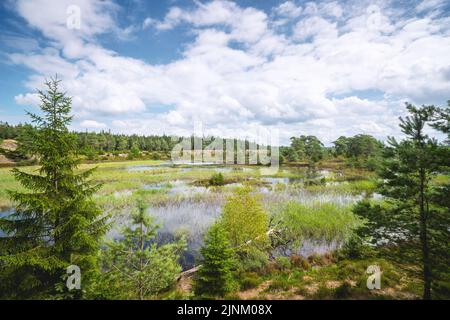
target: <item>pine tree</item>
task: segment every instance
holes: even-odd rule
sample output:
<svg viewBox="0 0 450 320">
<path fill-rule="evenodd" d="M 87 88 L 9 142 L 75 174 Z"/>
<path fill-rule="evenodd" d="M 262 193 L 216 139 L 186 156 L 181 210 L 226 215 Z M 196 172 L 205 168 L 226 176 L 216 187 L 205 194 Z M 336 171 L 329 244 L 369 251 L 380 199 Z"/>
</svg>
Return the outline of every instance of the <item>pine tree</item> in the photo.
<svg viewBox="0 0 450 320">
<path fill-rule="evenodd" d="M 120 239 L 109 242 L 106 249 L 102 253 L 102 269 L 104 273 L 97 283 L 98 291 L 102 298 L 119 299 L 138 299 L 143 300 L 157 294 L 172 285 L 181 271 L 181 267 L 178 261 L 186 245 L 185 240 L 181 239 L 169 244 L 159 245 L 155 242 L 158 226 L 153 223 L 153 219 L 147 213 L 147 206 L 139 199 L 136 213 L 132 213 L 132 221 L 123 231 Z"/>
<path fill-rule="evenodd" d="M 6 279 L 0 279 L 1 295 L 7 298 L 27 298 L 46 297 L 66 291 L 64 277 L 68 266 L 73 264 L 80 267 L 82 276 L 82 286 L 87 284 L 91 273 L 96 267 L 96 253 L 99 247 L 99 240 L 106 230 L 106 219 L 90 197 L 100 188 L 88 180 L 94 169 L 79 173 L 75 172 L 79 162 L 76 151 L 76 138 L 67 128 L 71 121 L 71 98 L 59 90 L 60 79 L 55 78 L 45 82 L 47 91 L 39 91 L 42 115 L 28 113 L 35 126 L 35 130 L 29 130 L 28 143 L 22 147 L 39 160 L 38 172 L 21 171 L 15 167 L 12 171 L 14 176 L 26 190 L 25 192 L 13 191 L 8 192 L 16 205 L 16 211 L 8 217 L 0 219 L 0 227 L 8 236 L 0 238 L 0 258 L 1 276 Z M 80 297 L 81 293 L 77 291 L 76 296 Z"/>
<path fill-rule="evenodd" d="M 423 280 L 423 299 L 431 299 L 434 285 L 442 282 L 442 275 L 449 275 L 449 245 L 450 215 L 448 201 L 448 189 L 443 188 L 436 183 L 435 179 L 438 174 L 448 171 L 450 158 L 448 145 L 444 145 L 425 134 L 425 127 L 433 124 L 439 109 L 432 106 L 424 106 L 420 108 L 407 104 L 407 108 L 410 115 L 405 118 L 400 118 L 400 127 L 407 138 L 399 142 L 392 138 L 389 139 L 389 145 L 385 151 L 385 162 L 381 174 L 383 182 L 379 191 L 387 198 L 384 205 L 371 205 L 367 203 L 361 203 L 355 207 L 354 212 L 366 218 L 368 222 L 364 227 L 365 235 L 371 235 L 373 244 L 388 243 L 391 249 L 391 258 L 398 260 L 403 264 L 420 266 L 420 275 Z"/>
<path fill-rule="evenodd" d="M 216 223 L 209 230 L 206 237 L 204 246 L 202 247 L 201 252 L 203 259 L 202 264 L 198 272 L 195 282 L 195 293 L 200 296 L 210 297 L 219 296 L 223 296 L 233 289 L 233 283 L 232 272 L 234 268 L 234 256 L 225 232 L 221 226 Z"/>
</svg>

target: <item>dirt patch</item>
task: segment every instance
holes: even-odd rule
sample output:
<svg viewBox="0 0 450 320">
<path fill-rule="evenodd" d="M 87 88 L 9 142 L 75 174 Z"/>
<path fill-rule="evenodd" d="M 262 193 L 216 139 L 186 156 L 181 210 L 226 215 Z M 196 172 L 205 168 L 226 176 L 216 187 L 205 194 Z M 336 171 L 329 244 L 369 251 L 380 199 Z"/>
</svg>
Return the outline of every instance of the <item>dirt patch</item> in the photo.
<svg viewBox="0 0 450 320">
<path fill-rule="evenodd" d="M 12 164 L 15 162 L 11 160 L 4 156 L 5 155 L 0 154 L 0 163 L 3 164 Z"/>
<path fill-rule="evenodd" d="M 257 287 L 255 288 L 244 291 L 238 293 L 238 296 L 241 298 L 239 299 L 246 300 L 256 298 L 262 292 L 268 288 L 272 282 L 272 281 L 269 280 L 264 282 Z"/>
<path fill-rule="evenodd" d="M 372 290 L 373 293 L 377 295 L 389 296 L 393 298 L 393 299 L 410 300 L 421 298 L 414 294 L 407 292 L 400 291 L 393 288 L 384 288 L 386 289 L 376 290 Z"/>
<path fill-rule="evenodd" d="M 1 143 L 0 148 L 1 148 L 8 151 L 15 151 L 17 148 L 17 141 L 12 139 L 6 139 Z"/>
<path fill-rule="evenodd" d="M 305 285 L 304 287 L 305 289 L 308 293 L 308 295 L 313 295 L 318 291 L 319 287 L 317 283 L 314 283 L 310 285 Z"/>
<path fill-rule="evenodd" d="M 325 284 L 326 287 L 330 289 L 334 289 L 340 286 L 341 284 L 341 282 L 339 281 L 326 281 Z"/>
<path fill-rule="evenodd" d="M 303 281 L 311 281 L 314 279 L 310 276 L 305 276 L 307 275 L 303 276 L 302 280 L 303 278 Z"/>
</svg>

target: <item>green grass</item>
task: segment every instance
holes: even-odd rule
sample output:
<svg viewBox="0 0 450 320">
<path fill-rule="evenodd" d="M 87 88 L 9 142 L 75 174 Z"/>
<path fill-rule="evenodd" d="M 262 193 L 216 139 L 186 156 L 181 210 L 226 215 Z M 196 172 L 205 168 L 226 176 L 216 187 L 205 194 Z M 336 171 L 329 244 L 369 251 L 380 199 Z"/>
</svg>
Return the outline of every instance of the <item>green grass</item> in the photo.
<svg viewBox="0 0 450 320">
<path fill-rule="evenodd" d="M 446 174 L 448 175 L 443 174 L 439 174 L 434 177 L 433 176 L 432 183 L 436 185 L 440 185 L 449 184 L 450 182 L 450 175 Z"/>
<path fill-rule="evenodd" d="M 12 203 L 8 197 L 7 190 L 25 191 L 25 189 L 16 181 L 11 173 L 11 168 L 0 168 L 0 208 L 7 208 L 12 206 Z M 38 168 L 36 167 L 27 167 L 27 171 L 33 170 Z"/>
<path fill-rule="evenodd" d="M 375 192 L 376 188 L 376 180 L 372 179 L 370 180 L 365 180 L 343 181 L 341 183 L 326 185 L 316 185 L 306 186 L 305 188 L 310 191 L 317 192 L 326 192 L 347 193 L 356 195 L 364 193 L 369 194 Z M 328 181 L 333 183 L 334 181 Z M 335 181 L 336 183 L 340 181 Z"/>
<path fill-rule="evenodd" d="M 325 204 L 316 203 L 307 206 L 296 202 L 289 202 L 283 210 L 274 217 L 275 224 L 282 228 L 288 237 L 299 239 L 314 239 L 331 241 L 334 240 L 346 240 L 351 234 L 353 229 L 361 223 L 353 214 L 350 206 L 341 206 L 330 203 L 323 203 Z"/>
</svg>

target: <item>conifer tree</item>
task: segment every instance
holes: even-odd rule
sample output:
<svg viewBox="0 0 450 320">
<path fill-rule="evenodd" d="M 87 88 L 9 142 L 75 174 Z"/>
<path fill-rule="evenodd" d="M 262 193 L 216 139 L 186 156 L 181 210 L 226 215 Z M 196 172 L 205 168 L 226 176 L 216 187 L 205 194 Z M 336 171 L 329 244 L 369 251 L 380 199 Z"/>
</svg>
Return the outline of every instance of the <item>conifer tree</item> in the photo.
<svg viewBox="0 0 450 320">
<path fill-rule="evenodd" d="M 202 264 L 198 272 L 195 282 L 195 293 L 200 296 L 222 296 L 233 289 L 233 283 L 232 272 L 234 268 L 234 256 L 225 232 L 221 226 L 216 223 L 209 230 L 206 236 L 205 243 L 201 250 L 202 258 L 203 256 Z"/>
<path fill-rule="evenodd" d="M 154 223 L 152 217 L 147 214 L 147 206 L 139 199 L 136 211 L 132 215 L 132 219 L 129 225 L 124 228 L 121 238 L 109 242 L 106 249 L 102 253 L 102 266 L 103 274 L 97 282 L 98 292 L 103 298 L 114 299 L 136 299 L 143 300 L 149 298 L 170 287 L 179 275 L 181 271 L 181 267 L 178 261 L 186 245 L 184 238 L 169 244 L 158 245 L 155 240 L 159 226 Z"/>
<path fill-rule="evenodd" d="M 435 182 L 437 174 L 448 172 L 450 155 L 448 144 L 439 143 L 436 139 L 429 137 L 425 130 L 427 125 L 442 126 L 444 122 L 437 120 L 436 115 L 441 114 L 442 110 L 433 106 L 423 106 L 419 108 L 407 103 L 409 116 L 400 119 L 400 127 L 407 138 L 399 142 L 391 138 L 385 152 L 385 160 L 381 174 L 383 182 L 379 191 L 386 197 L 384 205 L 372 205 L 368 203 L 360 203 L 355 207 L 354 212 L 367 219 L 367 223 L 364 227 L 365 235 L 369 235 L 373 244 L 387 243 L 391 249 L 391 257 L 398 260 L 403 264 L 420 266 L 420 276 L 423 280 L 423 299 L 432 299 L 433 287 L 443 283 L 448 282 L 449 264 L 450 215 L 448 197 L 448 186 L 441 186 Z M 446 289 L 440 286 L 440 292 Z"/>
<path fill-rule="evenodd" d="M 71 98 L 59 90 L 60 81 L 56 77 L 45 82 L 46 91 L 39 91 L 41 115 L 28 113 L 36 129 L 28 131 L 28 137 L 22 148 L 39 160 L 39 168 L 35 171 L 22 171 L 17 168 L 11 169 L 14 176 L 27 191 L 10 191 L 9 193 L 16 206 L 14 214 L 0 219 L 0 228 L 7 236 L 0 238 L 0 266 L 1 270 L 0 295 L 5 298 L 39 298 L 62 294 L 67 294 L 64 278 L 68 265 L 75 265 L 81 268 L 82 286 L 87 285 L 91 273 L 96 267 L 96 254 L 99 247 L 99 240 L 107 229 L 106 219 L 90 197 L 99 189 L 99 185 L 93 184 L 89 179 L 94 169 L 79 173 L 75 172 L 79 162 L 77 157 L 76 138 L 67 128 L 71 121 Z M 82 292 L 76 291 L 75 296 L 80 297 Z"/>
</svg>

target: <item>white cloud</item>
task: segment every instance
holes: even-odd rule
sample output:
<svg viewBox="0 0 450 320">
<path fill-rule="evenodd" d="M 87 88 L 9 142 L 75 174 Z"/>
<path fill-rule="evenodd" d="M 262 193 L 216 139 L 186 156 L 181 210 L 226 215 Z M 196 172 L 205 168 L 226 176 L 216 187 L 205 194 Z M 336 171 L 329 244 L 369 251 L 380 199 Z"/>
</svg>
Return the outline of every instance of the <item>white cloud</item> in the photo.
<svg viewBox="0 0 450 320">
<path fill-rule="evenodd" d="M 322 10 L 325 15 L 332 17 L 338 18 L 342 17 L 343 13 L 343 10 L 341 6 L 337 1 L 332 1 L 334 2 L 329 2 L 324 4 L 321 10 Z"/>
<path fill-rule="evenodd" d="M 285 16 L 291 18 L 295 18 L 299 17 L 302 12 L 302 8 L 301 7 L 296 5 L 293 1 L 286 1 L 281 4 L 277 7 L 275 9 L 275 13 L 281 16 Z"/>
<path fill-rule="evenodd" d="M 145 18 L 142 24 L 142 28 L 145 29 L 156 24 L 156 20 L 149 17 Z"/>
<path fill-rule="evenodd" d="M 445 5 L 446 1 L 447 0 L 422 0 L 416 7 L 416 11 L 418 12 L 422 12 L 430 10 L 436 10 Z"/>
<path fill-rule="evenodd" d="M 332 23 L 320 17 L 314 16 L 300 21 L 295 25 L 294 31 L 294 38 L 304 41 L 311 37 L 323 39 L 333 38 L 337 38 L 337 32 L 336 23 Z"/>
<path fill-rule="evenodd" d="M 16 103 L 21 105 L 28 106 L 36 107 L 40 105 L 40 100 L 38 94 L 34 93 L 27 93 L 25 94 L 20 94 L 16 96 L 15 97 L 15 101 Z"/>
<path fill-rule="evenodd" d="M 445 17 L 411 17 L 385 5 L 369 12 L 366 5 L 355 2 L 343 3 L 332 2 L 306 3 L 302 11 L 291 1 L 286 2 L 273 10 L 296 18 L 291 34 L 271 27 L 276 18 L 254 8 L 244 8 L 232 1 L 214 1 L 196 4 L 192 9 L 171 8 L 162 21 L 146 18 L 142 27 L 154 26 L 163 37 L 163 30 L 175 28 L 182 23 L 191 27 L 195 40 L 183 48 L 182 57 L 167 64 L 153 65 L 138 59 L 122 56 L 101 46 L 96 39 L 97 35 L 118 30 L 113 17 L 118 8 L 112 2 L 80 1 L 86 15 L 85 30 L 77 32 L 65 30 L 60 17 L 63 5 L 59 3 L 40 20 L 30 14 L 39 7 L 50 6 L 41 0 L 34 7 L 27 1 L 18 1 L 17 10 L 28 22 L 51 40 L 47 48 L 28 53 L 15 53 L 8 56 L 13 63 L 27 66 L 35 72 L 25 83 L 30 90 L 41 87 L 44 78 L 58 73 L 63 80 L 64 87 L 73 98 L 74 111 L 80 124 L 107 125 L 102 120 L 105 115 L 111 118 L 111 129 L 122 132 L 184 134 L 192 132 L 194 120 L 199 120 L 214 133 L 226 136 L 240 135 L 259 124 L 275 129 L 279 128 L 283 142 L 287 142 L 290 136 L 302 133 L 314 134 L 328 142 L 338 136 L 367 132 L 380 138 L 398 133 L 397 118 L 403 110 L 402 101 L 408 100 L 418 103 L 442 103 L 450 98 L 450 25 Z M 24 93 L 15 97 L 18 104 L 28 104 L 37 98 L 30 93 Z M 168 106 L 167 113 L 153 113 L 153 106 Z"/>
<path fill-rule="evenodd" d="M 96 129 L 105 128 L 108 126 L 104 123 L 93 120 L 85 120 L 80 123 L 80 125 L 81 127 L 91 129 Z"/>
</svg>

